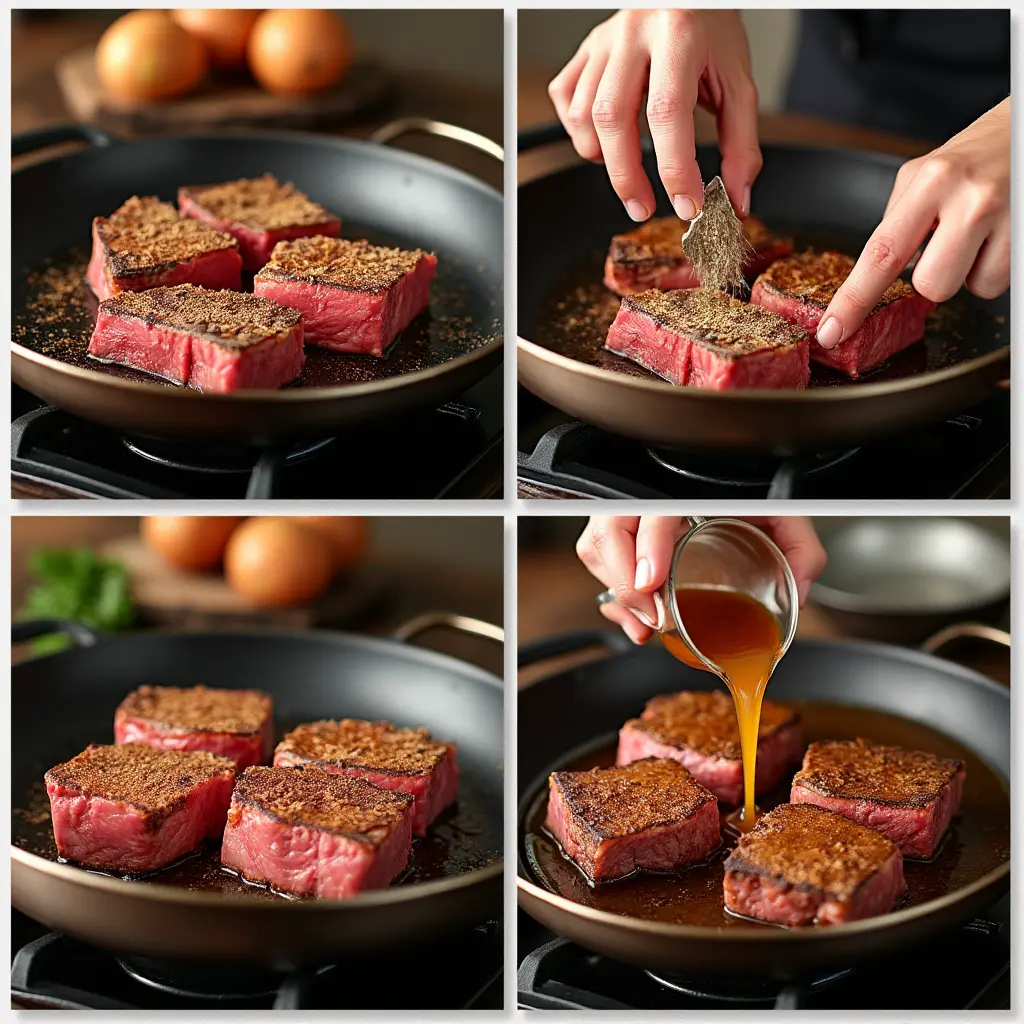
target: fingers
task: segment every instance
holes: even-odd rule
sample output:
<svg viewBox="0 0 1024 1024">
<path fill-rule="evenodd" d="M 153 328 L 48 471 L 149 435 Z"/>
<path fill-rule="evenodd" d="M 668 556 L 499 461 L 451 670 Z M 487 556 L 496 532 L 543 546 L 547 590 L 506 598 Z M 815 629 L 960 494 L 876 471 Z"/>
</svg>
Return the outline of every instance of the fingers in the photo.
<svg viewBox="0 0 1024 1024">
<path fill-rule="evenodd" d="M 1010 222 L 1008 218 L 999 223 L 983 245 L 973 266 L 966 279 L 967 288 L 981 299 L 992 299 L 1000 295 L 1010 286 L 1011 234 Z"/>
<path fill-rule="evenodd" d="M 693 116 L 697 100 L 697 86 L 701 74 L 693 46 L 685 39 L 668 33 L 657 36 L 651 58 L 647 108 L 647 118 L 658 162 L 659 174 L 677 216 L 684 220 L 692 220 L 703 204 L 703 181 L 696 161 Z"/>
<path fill-rule="evenodd" d="M 641 645 L 647 642 L 653 634 L 652 630 L 637 619 L 628 609 L 616 603 L 601 605 L 599 610 L 604 617 L 622 628 L 633 643 Z"/>
<path fill-rule="evenodd" d="M 560 122 L 569 130 L 568 121 L 568 110 L 578 82 L 580 75 L 588 60 L 588 51 L 582 46 L 548 85 L 548 93 Z"/>
<path fill-rule="evenodd" d="M 657 609 L 651 594 L 638 591 L 634 586 L 636 574 L 636 534 L 640 521 L 639 517 L 611 516 L 607 517 L 592 517 L 577 544 L 577 553 L 592 574 L 614 593 L 618 603 L 648 624 L 657 622 Z"/>
<path fill-rule="evenodd" d="M 742 217 L 749 214 L 751 187 L 762 167 L 763 160 L 758 140 L 758 98 L 757 89 L 749 78 L 743 77 L 726 84 L 717 119 L 719 147 L 722 158 L 721 169 L 722 179 L 734 207 Z"/>
<path fill-rule="evenodd" d="M 807 516 L 745 517 L 747 521 L 762 528 L 779 547 L 790 566 L 797 586 L 800 606 L 805 604 L 813 583 L 820 575 L 827 563 L 827 555 L 817 535 L 812 522 Z"/>
<path fill-rule="evenodd" d="M 963 223 L 944 215 L 917 262 L 912 278 L 914 287 L 920 294 L 934 302 L 943 302 L 955 295 L 962 285 L 975 262 L 985 238 L 984 230 L 965 230 Z"/>
<path fill-rule="evenodd" d="M 638 121 L 647 78 L 647 59 L 634 35 L 625 35 L 617 41 L 597 89 L 592 108 L 593 122 L 611 184 L 632 219 L 641 222 L 649 218 L 657 206 L 654 193 L 643 167 L 640 131 Z"/>
<path fill-rule="evenodd" d="M 816 334 L 818 344 L 830 350 L 855 333 L 886 290 L 897 278 L 908 263 L 935 222 L 937 209 L 935 197 L 915 184 L 908 189 L 875 230 L 861 254 L 850 275 L 837 291 L 819 323 Z"/>
<path fill-rule="evenodd" d="M 601 145 L 594 126 L 592 110 L 596 94 L 607 63 L 607 56 L 603 51 L 590 55 L 581 71 L 563 121 L 578 154 L 585 159 L 593 161 L 599 160 L 602 154 Z"/>
<path fill-rule="evenodd" d="M 637 590 L 653 592 L 659 589 L 668 578 L 675 543 L 685 530 L 686 520 L 679 517 L 649 515 L 641 517 L 636 537 L 636 548 L 637 564 L 634 585 Z"/>
</svg>

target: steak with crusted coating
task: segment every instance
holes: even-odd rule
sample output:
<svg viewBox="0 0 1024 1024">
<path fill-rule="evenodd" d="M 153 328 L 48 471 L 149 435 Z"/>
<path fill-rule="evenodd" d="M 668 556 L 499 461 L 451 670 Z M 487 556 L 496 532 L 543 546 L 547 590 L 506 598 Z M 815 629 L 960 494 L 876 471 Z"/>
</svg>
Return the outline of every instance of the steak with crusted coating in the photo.
<svg viewBox="0 0 1024 1024">
<path fill-rule="evenodd" d="M 268 885 L 281 892 L 324 899 L 347 899 L 364 890 L 385 888 L 405 869 L 411 849 L 411 796 L 381 789 L 361 779 L 331 774 L 315 769 L 250 767 L 241 774 L 233 792 L 221 852 L 222 864 L 248 880 Z"/>
<path fill-rule="evenodd" d="M 216 231 L 197 221 L 181 217 L 173 206 L 153 196 L 135 197 L 129 199 L 108 218 L 95 217 L 92 228 L 93 248 L 87 271 L 87 282 L 100 302 L 123 291 L 142 291 L 150 288 L 188 283 L 215 289 L 240 289 L 242 261 L 237 242 L 230 235 Z"/>
<path fill-rule="evenodd" d="M 289 182 L 281 183 L 273 175 L 265 174 L 256 178 L 242 179 L 211 185 L 181 187 L 178 194 L 179 209 L 182 215 L 202 221 L 218 231 L 229 234 L 238 241 L 245 271 L 255 272 L 266 264 L 275 245 L 282 240 L 320 235 L 338 237 L 342 222 Z"/>
<path fill-rule="evenodd" d="M 410 794 L 415 800 L 412 822 L 414 835 L 422 837 L 440 813 L 456 799 L 459 773 L 455 745 L 436 741 L 426 729 L 401 729 L 388 722 L 375 722 L 353 719 L 306 722 L 285 735 L 275 750 L 274 765 L 281 767 L 315 767 L 331 773 L 337 773 L 363 778 L 377 786 Z"/>
<path fill-rule="evenodd" d="M 429 252 L 375 246 L 366 241 L 318 237 L 281 242 L 275 247 L 270 260 L 255 277 L 254 293 L 300 310 L 305 318 L 305 342 L 341 352 L 383 357 L 392 342 L 427 307 L 438 258 Z"/>
<path fill-rule="evenodd" d="M 549 779 L 549 799 L 545 825 L 571 859 L 581 868 L 592 883 L 614 881 L 638 870 L 675 871 L 706 857 L 720 842 L 718 806 L 714 795 L 700 784 L 676 760 L 649 758 L 623 766 L 576 772 L 554 772 Z"/>
<path fill-rule="evenodd" d="M 812 361 L 843 372 L 855 379 L 924 337 L 926 319 L 936 304 L 920 295 L 904 280 L 896 280 L 886 291 L 859 329 L 832 349 L 823 349 L 814 336 L 820 320 L 836 292 L 849 276 L 855 264 L 853 258 L 837 252 L 816 253 L 809 251 L 776 261 L 755 282 L 749 301 L 784 317 L 805 330 L 810 337 L 809 357 Z"/>
<path fill-rule="evenodd" d="M 128 875 L 140 875 L 163 868 L 198 848 L 208 839 L 218 839 L 223 831 L 235 775 L 235 765 L 230 760 L 204 752 L 160 751 L 142 743 L 109 746 L 93 745 L 69 761 L 53 767 L 44 774 L 58 855 L 81 866 Z"/>
<path fill-rule="evenodd" d="M 304 362 L 302 314 L 270 300 L 235 291 L 213 291 L 189 285 L 155 288 L 140 293 L 124 292 L 101 303 L 88 351 L 90 356 L 104 362 L 133 367 L 206 393 L 225 393 L 254 388 L 278 388 L 300 376 Z"/>
<path fill-rule="evenodd" d="M 648 701 L 640 718 L 627 721 L 620 730 L 616 763 L 622 765 L 645 757 L 664 757 L 676 759 L 723 803 L 738 804 L 743 801 L 744 785 L 739 732 L 734 704 L 728 694 L 717 691 L 690 691 L 658 696 Z M 754 792 L 759 795 L 772 789 L 790 768 L 798 764 L 804 749 L 799 714 L 770 700 L 763 700 L 759 727 Z"/>
<path fill-rule="evenodd" d="M 696 288 L 701 284 L 691 262 L 683 253 L 681 240 L 690 223 L 674 217 L 651 218 L 633 231 L 613 237 L 605 263 L 604 284 L 619 295 L 623 296 L 650 289 L 670 290 Z M 751 247 L 743 266 L 743 271 L 749 280 L 758 275 L 777 259 L 794 251 L 792 239 L 776 237 L 758 217 L 749 216 L 741 219 L 743 233 Z"/>
<path fill-rule="evenodd" d="M 904 889 L 903 860 L 899 848 L 878 833 L 825 809 L 804 805 L 782 804 L 763 817 L 752 831 L 741 837 L 726 862 L 723 887 L 726 908 L 737 914 L 787 926 L 840 924 L 889 912 Z"/>
<path fill-rule="evenodd" d="M 905 856 L 927 860 L 932 856 L 960 807 L 966 772 L 963 761 L 938 757 L 930 753 L 889 746 L 873 745 L 864 740 L 815 742 L 807 749 L 801 770 L 793 777 L 791 803 L 812 804 L 828 809 L 879 832 L 897 845 Z"/>
<path fill-rule="evenodd" d="M 256 690 L 237 690 L 196 687 L 142 686 L 127 695 L 115 711 L 114 732 L 116 743 L 145 743 L 156 749 L 171 750 L 204 751 L 234 760 L 237 770 L 269 761 L 273 744 L 273 704 L 270 695 Z"/>
<path fill-rule="evenodd" d="M 607 335 L 606 348 L 643 366 L 676 385 L 718 390 L 806 387 L 809 377 L 808 340 L 804 332 L 784 319 L 721 293 L 681 290 L 669 291 L 649 290 L 625 297 Z"/>
</svg>

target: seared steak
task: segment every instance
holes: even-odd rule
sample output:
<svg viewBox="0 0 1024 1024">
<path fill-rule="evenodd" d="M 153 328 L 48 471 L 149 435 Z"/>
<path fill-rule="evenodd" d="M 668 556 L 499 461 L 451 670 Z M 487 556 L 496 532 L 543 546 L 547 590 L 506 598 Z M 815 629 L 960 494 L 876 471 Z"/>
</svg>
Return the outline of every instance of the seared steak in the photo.
<svg viewBox="0 0 1024 1024">
<path fill-rule="evenodd" d="M 855 261 L 850 257 L 837 252 L 816 253 L 809 251 L 776 261 L 756 281 L 749 301 L 786 318 L 805 330 L 810 337 L 810 360 L 841 371 L 854 378 L 923 338 L 927 316 L 936 304 L 918 294 L 906 281 L 898 280 L 889 287 L 861 327 L 851 336 L 832 349 L 823 349 L 814 338 L 816 328 L 830 301 L 852 271 Z"/>
<path fill-rule="evenodd" d="M 130 366 L 207 393 L 225 393 L 254 388 L 277 388 L 300 376 L 304 362 L 302 314 L 266 299 L 235 291 L 212 291 L 189 285 L 154 288 L 141 293 L 125 292 L 101 302 L 88 351 L 90 356 L 104 362 Z"/>
<path fill-rule="evenodd" d="M 625 297 L 607 336 L 606 348 L 641 365 L 674 384 L 716 390 L 763 388 L 805 388 L 809 379 L 808 340 L 804 332 L 787 321 L 764 310 L 722 294 L 683 290 L 669 291 L 649 290 Z"/>
<path fill-rule="evenodd" d="M 902 857 L 898 848 L 876 832 L 822 808 L 784 804 L 765 815 L 751 832 L 741 837 L 725 864 L 724 891 L 726 908 L 741 915 L 788 926 L 840 924 L 889 912 L 904 888 Z"/>
<path fill-rule="evenodd" d="M 172 205 L 151 196 L 130 198 L 108 218 L 98 217 L 93 220 L 93 249 L 87 272 L 87 282 L 100 301 L 123 291 L 142 291 L 150 288 L 188 283 L 211 288 L 236 289 L 240 288 L 242 263 L 237 242 L 230 235 L 215 231 L 197 221 L 181 217 Z"/>
<path fill-rule="evenodd" d="M 700 282 L 691 262 L 683 253 L 681 239 L 690 224 L 675 217 L 651 218 L 633 231 L 613 237 L 605 264 L 604 284 L 610 289 L 622 296 L 654 288 L 662 290 L 697 288 Z M 749 279 L 762 272 L 775 260 L 792 252 L 793 240 L 773 235 L 764 223 L 754 216 L 742 218 L 743 233 L 752 248 L 742 270 Z"/>
<path fill-rule="evenodd" d="M 926 859 L 931 857 L 960 807 L 966 771 L 962 761 L 937 757 L 930 753 L 876 745 L 860 740 L 816 742 L 810 745 L 805 755 L 802 768 L 793 779 L 791 799 L 794 804 L 805 803 L 821 806 L 878 831 L 897 845 L 905 856 Z"/>
<path fill-rule="evenodd" d="M 44 777 L 50 802 L 54 836 L 60 857 L 86 867 L 130 875 L 145 874 L 166 866 L 198 848 L 206 839 L 218 839 L 223 831 L 235 775 L 235 765 L 230 760 L 203 752 L 160 751 L 142 743 L 108 746 L 92 745 L 69 761 L 51 768 Z"/>
<path fill-rule="evenodd" d="M 567 854 L 595 884 L 626 877 L 637 870 L 674 871 L 704 858 L 721 841 L 718 808 L 714 795 L 698 783 L 676 760 L 648 758 L 620 767 L 553 773 L 549 780 L 549 801 L 545 825 Z"/>
<path fill-rule="evenodd" d="M 620 730 L 617 763 L 621 765 L 646 757 L 672 758 L 684 765 L 698 781 L 724 803 L 739 804 L 743 799 L 742 755 L 735 709 L 731 697 L 721 691 L 683 692 L 659 696 L 649 700 L 640 718 L 627 721 Z M 791 709 L 764 699 L 759 726 L 754 793 L 761 794 L 773 788 L 788 770 L 798 764 L 804 750 L 799 715 Z"/>
<path fill-rule="evenodd" d="M 245 270 L 255 272 L 267 263 L 275 245 L 282 240 L 318 235 L 336 237 L 340 234 L 341 221 L 320 205 L 312 201 L 291 183 L 280 183 L 273 175 L 266 174 L 258 178 L 237 180 L 213 185 L 184 187 L 179 189 L 178 200 L 181 214 L 201 221 L 219 231 L 228 233 L 238 241 Z"/>
<path fill-rule="evenodd" d="M 406 866 L 411 849 L 411 796 L 380 789 L 360 779 L 328 774 L 313 768 L 305 770 L 251 766 L 240 775 L 233 793 L 221 851 L 222 864 L 252 882 L 263 883 L 280 892 L 329 899 L 346 899 L 364 890 L 385 888 Z"/>
<path fill-rule="evenodd" d="M 275 750 L 274 765 L 281 767 L 316 767 L 328 772 L 363 778 L 377 786 L 406 793 L 415 799 L 412 821 L 414 835 L 422 836 L 438 814 L 456 799 L 459 773 L 454 745 L 434 740 L 426 729 L 399 729 L 390 723 L 345 719 L 338 721 L 328 720 L 302 724 L 287 734 Z"/>
<path fill-rule="evenodd" d="M 426 308 L 438 258 L 430 253 L 375 246 L 364 240 L 353 241 L 320 237 L 281 242 L 276 246 L 268 264 L 255 276 L 255 293 L 300 310 L 305 318 L 305 342 L 341 352 L 382 357 L 395 338 Z"/>
<path fill-rule="evenodd" d="M 156 749 L 171 750 L 204 751 L 231 759 L 239 771 L 249 766 L 264 763 L 269 759 L 273 742 L 273 706 L 271 697 L 261 691 L 216 689 L 200 686 L 189 688 L 143 686 L 127 695 L 116 710 L 114 724 L 115 741 L 120 744 L 142 742 Z"/>
</svg>

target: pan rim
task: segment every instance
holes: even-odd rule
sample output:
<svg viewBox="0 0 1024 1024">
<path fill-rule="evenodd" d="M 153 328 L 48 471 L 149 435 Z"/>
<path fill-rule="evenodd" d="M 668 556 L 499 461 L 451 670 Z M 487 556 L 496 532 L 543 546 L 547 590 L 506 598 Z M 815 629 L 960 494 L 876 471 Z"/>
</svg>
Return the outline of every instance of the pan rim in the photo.
<svg viewBox="0 0 1024 1024">
<path fill-rule="evenodd" d="M 16 358 L 34 363 L 52 373 L 87 381 L 92 385 L 145 395 L 175 396 L 184 400 L 230 405 L 247 404 L 301 404 L 333 401 L 346 397 L 359 398 L 385 391 L 392 392 L 421 383 L 456 367 L 462 368 L 489 357 L 504 345 L 504 336 L 491 340 L 467 353 L 423 369 L 411 371 L 380 380 L 357 382 L 345 385 L 317 388 L 245 389 L 229 393 L 202 393 L 184 385 L 123 379 L 101 371 L 79 366 L 39 353 L 11 340 L 12 370 Z"/>
<path fill-rule="evenodd" d="M 517 349 L 529 357 L 551 365 L 560 371 L 610 385 L 620 383 L 625 387 L 662 396 L 675 395 L 692 401 L 779 405 L 794 402 L 806 404 L 831 404 L 858 399 L 880 398 L 941 385 L 973 371 L 1009 362 L 1012 346 L 1008 345 L 949 367 L 919 373 L 893 381 L 803 389 L 746 389 L 723 392 L 693 387 L 681 387 L 659 379 L 640 378 L 595 366 L 568 357 L 517 335 Z"/>
</svg>

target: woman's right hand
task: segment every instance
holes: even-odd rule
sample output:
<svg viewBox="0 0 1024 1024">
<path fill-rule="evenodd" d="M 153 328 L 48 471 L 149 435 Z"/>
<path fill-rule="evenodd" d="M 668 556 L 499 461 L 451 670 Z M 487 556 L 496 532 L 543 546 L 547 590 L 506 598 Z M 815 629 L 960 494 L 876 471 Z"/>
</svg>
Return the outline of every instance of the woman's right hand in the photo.
<svg viewBox="0 0 1024 1024">
<path fill-rule="evenodd" d="M 723 182 L 738 214 L 749 214 L 751 187 L 762 166 L 757 130 L 757 91 L 752 79 L 747 39 L 738 12 L 723 10 L 630 10 L 620 11 L 589 33 L 575 55 L 549 85 L 550 98 L 580 157 L 605 164 L 613 187 L 633 221 L 645 221 L 656 209 L 655 194 L 643 168 L 638 120 L 646 93 L 646 113 L 658 163 L 659 175 L 678 217 L 691 220 L 703 205 L 703 183 L 695 155 L 693 111 L 698 104 L 716 115 Z"/>
</svg>

